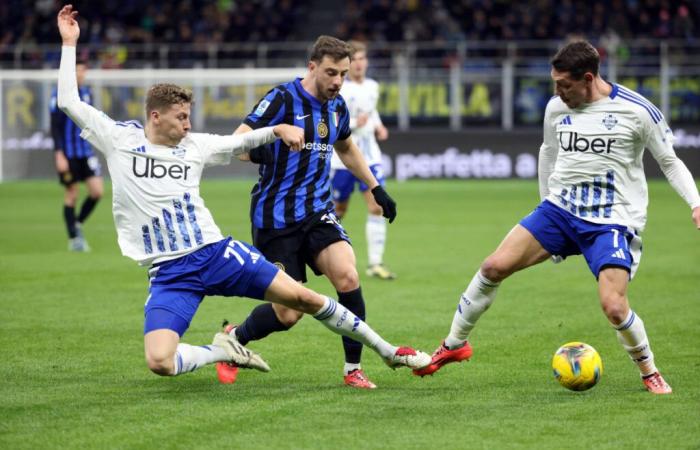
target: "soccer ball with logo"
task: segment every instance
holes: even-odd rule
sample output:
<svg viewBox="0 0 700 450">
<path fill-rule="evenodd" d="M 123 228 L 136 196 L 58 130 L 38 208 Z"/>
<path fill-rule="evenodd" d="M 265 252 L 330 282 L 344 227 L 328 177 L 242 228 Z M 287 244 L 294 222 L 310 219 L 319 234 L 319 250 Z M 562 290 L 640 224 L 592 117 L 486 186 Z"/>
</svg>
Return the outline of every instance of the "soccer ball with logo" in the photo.
<svg viewBox="0 0 700 450">
<path fill-rule="evenodd" d="M 552 366 L 555 377 L 561 385 L 568 389 L 575 391 L 584 391 L 590 389 L 598 383 L 603 372 L 603 367 L 601 358 L 597 351 L 591 346 L 581 342 L 570 342 L 560 347 L 555 353 L 552 362 Z"/>
</svg>

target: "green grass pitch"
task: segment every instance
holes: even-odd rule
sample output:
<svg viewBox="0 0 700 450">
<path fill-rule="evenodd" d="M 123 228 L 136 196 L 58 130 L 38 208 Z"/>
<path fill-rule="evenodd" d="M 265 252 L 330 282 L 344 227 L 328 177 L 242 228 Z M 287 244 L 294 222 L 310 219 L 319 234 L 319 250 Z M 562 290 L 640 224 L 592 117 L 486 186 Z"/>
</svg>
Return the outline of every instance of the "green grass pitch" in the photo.
<svg viewBox="0 0 700 450">
<path fill-rule="evenodd" d="M 700 233 L 692 224 L 687 206 L 664 181 L 651 182 L 649 215 L 641 267 L 629 291 L 632 306 L 645 321 L 658 364 L 674 389 L 673 395 L 659 398 L 645 392 L 636 371 L 599 308 L 595 281 L 580 256 L 557 265 L 548 262 L 513 276 L 502 285 L 497 300 L 470 337 L 475 351 L 471 362 L 448 366 L 433 377 L 414 378 L 408 370 L 389 371 L 375 354 L 365 348 L 364 369 L 380 388 L 370 393 L 343 387 L 341 339 L 308 317 L 292 330 L 249 345 L 269 360 L 271 373 L 243 371 L 235 385 L 219 385 L 213 366 L 178 378 L 160 378 L 146 370 L 142 345 L 142 309 L 148 287 L 145 270 L 119 254 L 111 216 L 109 191 L 84 229 L 93 250 L 90 254 L 68 254 L 61 212 L 62 191 L 55 182 L 39 181 L 0 184 L 0 448 L 247 448 L 423 449 L 578 448 L 700 448 L 700 294 Z M 386 262 L 400 278 L 389 283 L 362 277 L 369 323 L 391 342 L 410 345 L 431 352 L 447 332 L 458 298 L 483 258 L 494 249 L 508 230 L 538 203 L 535 182 L 438 182 L 391 183 L 388 190 L 398 202 L 398 219 L 390 226 Z M 605 370 L 600 385 L 584 393 L 567 392 L 552 378 L 550 362 L 556 347 L 574 339 L 592 344 L 602 355 Z M 205 181 L 201 191 L 222 231 L 249 242 L 248 204 L 251 181 Z M 256 303 L 246 299 L 206 298 L 184 339 L 193 344 L 208 344 L 223 318 L 239 322 Z M 360 272 L 365 269 L 364 204 L 356 195 L 344 224 L 354 240 Z M 316 278 L 308 284 L 318 291 L 335 295 L 327 280 Z"/>
</svg>

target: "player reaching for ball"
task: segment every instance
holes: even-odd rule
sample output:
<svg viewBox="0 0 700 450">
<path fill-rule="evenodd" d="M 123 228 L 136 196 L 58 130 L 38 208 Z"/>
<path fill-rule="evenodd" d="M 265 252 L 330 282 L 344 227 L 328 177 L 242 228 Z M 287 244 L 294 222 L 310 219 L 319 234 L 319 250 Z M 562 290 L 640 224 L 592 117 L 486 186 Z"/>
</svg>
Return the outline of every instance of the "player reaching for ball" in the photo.
<svg viewBox="0 0 700 450">
<path fill-rule="evenodd" d="M 646 222 L 647 188 L 642 162 L 643 150 L 648 147 L 675 191 L 691 206 L 694 225 L 700 230 L 700 195 L 690 172 L 674 152 L 672 132 L 658 109 L 643 97 L 623 86 L 606 82 L 599 76 L 599 55 L 591 43 L 580 41 L 567 44 L 553 57 L 551 74 L 557 94 L 548 102 L 544 119 L 544 138 L 539 157 L 539 179 L 541 204 L 510 231 L 498 248 L 485 260 L 460 298 L 449 334 L 434 353 L 431 365 L 413 372 L 421 376 L 434 373 L 446 364 L 471 358 L 472 350 L 467 338 L 479 318 L 493 302 L 500 283 L 513 273 L 554 257 L 557 261 L 572 255 L 583 254 L 598 283 L 598 291 L 602 309 L 616 332 L 620 342 L 639 369 L 644 385 L 653 394 L 668 394 L 673 391 L 658 371 L 642 319 L 628 306 L 627 287 L 639 264 L 642 250 L 641 235 Z"/>
</svg>

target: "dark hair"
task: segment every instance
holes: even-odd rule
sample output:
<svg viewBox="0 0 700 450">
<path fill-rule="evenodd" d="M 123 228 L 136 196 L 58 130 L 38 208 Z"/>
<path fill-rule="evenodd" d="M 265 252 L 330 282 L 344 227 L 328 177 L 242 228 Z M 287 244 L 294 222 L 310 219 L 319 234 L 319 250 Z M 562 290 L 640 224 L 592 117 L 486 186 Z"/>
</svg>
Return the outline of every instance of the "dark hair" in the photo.
<svg viewBox="0 0 700 450">
<path fill-rule="evenodd" d="M 152 86 L 148 91 L 146 99 L 146 112 L 148 115 L 152 111 L 156 110 L 161 111 L 165 108 L 167 108 L 174 104 L 191 104 L 193 100 L 193 95 L 190 90 L 174 84 L 164 83 L 160 83 Z"/>
<path fill-rule="evenodd" d="M 586 72 L 590 72 L 597 77 L 599 70 L 600 57 L 596 49 L 588 41 L 574 41 L 566 45 L 557 52 L 550 62 L 553 68 L 559 72 L 569 72 L 572 79 L 580 80 Z"/>
<path fill-rule="evenodd" d="M 318 63 L 322 61 L 324 56 L 330 56 L 334 62 L 346 58 L 352 58 L 353 51 L 350 45 L 344 41 L 331 36 L 320 35 L 314 44 L 310 53 L 309 60 Z"/>
</svg>

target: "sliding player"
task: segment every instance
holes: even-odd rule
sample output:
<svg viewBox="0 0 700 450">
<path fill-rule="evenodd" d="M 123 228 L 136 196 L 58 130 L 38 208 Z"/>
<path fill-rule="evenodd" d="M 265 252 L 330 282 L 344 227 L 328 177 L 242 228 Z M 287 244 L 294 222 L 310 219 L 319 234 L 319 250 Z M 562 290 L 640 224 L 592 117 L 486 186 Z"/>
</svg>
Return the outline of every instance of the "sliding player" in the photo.
<svg viewBox="0 0 700 450">
<path fill-rule="evenodd" d="M 229 333 L 217 333 L 211 346 L 194 346 L 179 341 L 205 295 L 243 296 L 270 301 L 313 316 L 334 332 L 357 340 L 375 350 L 389 366 L 423 367 L 431 361 L 428 355 L 406 347 L 395 347 L 385 341 L 365 323 L 341 305 L 300 285 L 265 259 L 255 248 L 232 238 L 224 238 L 199 194 L 199 182 L 205 166 L 229 163 L 231 157 L 281 138 L 288 147 L 298 151 L 304 146 L 303 130 L 290 125 L 267 127 L 238 136 L 222 136 L 189 132 L 192 97 L 191 92 L 171 84 L 158 84 L 150 88 L 146 101 L 147 122 L 144 128 L 136 121 L 117 122 L 80 100 L 76 84 L 75 59 L 79 28 L 75 12 L 69 4 L 58 13 L 58 26 L 63 42 L 58 87 L 58 105 L 83 131 L 80 135 L 105 155 L 113 183 L 113 213 L 122 253 L 144 265 L 150 265 L 150 288 L 145 307 L 144 339 L 146 359 L 150 369 L 160 375 L 179 375 L 215 362 L 229 362 L 267 372 L 270 368 L 261 357 L 243 346 Z"/>
</svg>

